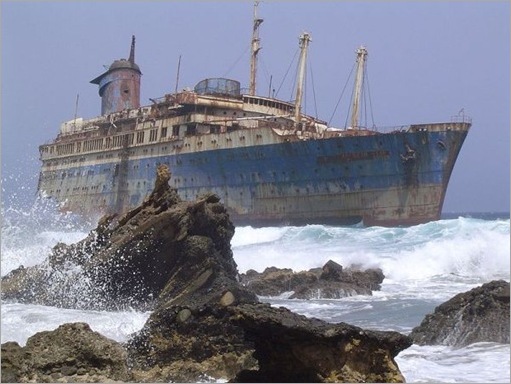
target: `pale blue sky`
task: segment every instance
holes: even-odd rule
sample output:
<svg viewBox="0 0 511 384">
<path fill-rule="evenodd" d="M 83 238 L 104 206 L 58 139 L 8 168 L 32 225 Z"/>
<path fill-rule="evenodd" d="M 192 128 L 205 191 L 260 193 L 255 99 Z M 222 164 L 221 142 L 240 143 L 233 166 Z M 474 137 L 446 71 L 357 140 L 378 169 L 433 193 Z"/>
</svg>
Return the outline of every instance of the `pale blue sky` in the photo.
<svg viewBox="0 0 511 384">
<path fill-rule="evenodd" d="M 369 51 L 368 71 L 374 119 L 377 126 L 446 121 L 463 109 L 473 120 L 473 125 L 453 171 L 444 206 L 444 212 L 485 211 L 509 211 L 510 159 L 510 1 L 263 1 L 259 7 L 259 14 L 264 20 L 260 33 L 262 49 L 260 55 L 258 92 L 267 95 L 271 75 L 273 88 L 279 87 L 296 53 L 299 33 L 306 31 L 312 35 L 309 57 L 307 112 L 315 115 L 314 93 L 319 117 L 325 120 L 330 119 L 353 64 L 357 47 L 363 43 Z M 35 193 L 38 171 L 38 145 L 55 138 L 61 122 L 74 118 L 76 97 L 79 93 L 78 117 L 90 118 L 100 114 L 100 101 L 96 86 L 88 83 L 116 59 L 128 57 L 132 33 L 136 36 L 136 61 L 142 72 L 141 102 L 150 105 L 150 100 L 174 91 L 178 58 L 182 55 L 179 87 L 192 86 L 206 77 L 227 77 L 239 80 L 243 86 L 248 86 L 249 58 L 253 1 L 80 1 L 15 1 L 1 0 L 1 146 L 3 199 L 12 193 L 31 198 Z M 284 101 L 292 98 L 293 66 L 278 95 Z M 331 124 L 344 127 L 347 106 L 340 105 Z"/>
</svg>

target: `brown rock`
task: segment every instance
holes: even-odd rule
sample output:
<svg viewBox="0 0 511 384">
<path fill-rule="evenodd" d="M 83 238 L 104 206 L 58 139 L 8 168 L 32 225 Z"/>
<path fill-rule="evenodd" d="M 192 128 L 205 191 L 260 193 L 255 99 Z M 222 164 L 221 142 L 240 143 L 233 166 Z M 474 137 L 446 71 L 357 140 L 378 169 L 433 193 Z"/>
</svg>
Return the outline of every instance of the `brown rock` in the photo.
<svg viewBox="0 0 511 384">
<path fill-rule="evenodd" d="M 73 245 L 58 244 L 45 262 L 37 266 L 15 270 L 2 278 L 2 299 L 7 300 L 63 307 L 93 309 L 122 309 L 127 307 L 149 310 L 158 296 L 172 297 L 176 304 L 205 284 L 217 274 L 225 274 L 227 279 L 236 285 L 237 268 L 232 255 L 230 241 L 234 233 L 234 228 L 224 207 L 215 195 L 207 194 L 193 202 L 181 201 L 176 192 L 168 186 L 169 171 L 160 166 L 154 190 L 142 205 L 118 218 L 114 215 L 105 216 L 87 238 Z"/>
<path fill-rule="evenodd" d="M 466 292 L 457 295 L 435 308 L 434 313 L 427 315 L 419 326 L 415 327 L 410 335 L 417 345 L 432 345 L 436 344 L 456 346 L 464 346 L 478 342 L 493 342 L 509 344 L 510 340 L 510 283 L 501 280 L 490 282 Z"/>
<path fill-rule="evenodd" d="M 74 323 L 72 324 L 65 324 L 52 331 L 41 332 L 29 338 L 25 347 L 21 347 L 16 343 L 9 342 L 2 344 L 2 382 L 53 382 L 57 380 L 67 382 L 80 382 L 127 381 L 131 380 L 126 361 L 127 353 L 119 344 L 91 330 L 86 323 Z"/>
<path fill-rule="evenodd" d="M 240 382 L 405 382 L 393 358 L 401 351 L 410 346 L 412 341 L 407 337 L 396 332 L 383 332 L 367 331 L 344 323 L 332 324 L 295 314 L 284 308 L 273 308 L 266 304 L 244 304 L 230 309 L 232 314 L 231 321 L 241 326 L 244 330 L 247 340 L 253 341 L 255 350 L 254 357 L 258 360 L 259 369 L 241 371 L 233 381 Z"/>
<path fill-rule="evenodd" d="M 290 269 L 280 269 L 273 267 L 267 268 L 261 273 L 251 270 L 241 276 L 241 282 L 245 287 L 259 296 L 278 296 L 286 292 L 293 292 L 289 298 L 308 299 L 331 298 L 336 299 L 356 295 L 371 295 L 373 290 L 379 290 L 384 277 L 381 269 L 374 269 L 362 270 L 356 267 L 344 268 L 340 265 L 330 260 L 321 269 L 315 268 L 308 271 L 294 272 Z"/>
</svg>

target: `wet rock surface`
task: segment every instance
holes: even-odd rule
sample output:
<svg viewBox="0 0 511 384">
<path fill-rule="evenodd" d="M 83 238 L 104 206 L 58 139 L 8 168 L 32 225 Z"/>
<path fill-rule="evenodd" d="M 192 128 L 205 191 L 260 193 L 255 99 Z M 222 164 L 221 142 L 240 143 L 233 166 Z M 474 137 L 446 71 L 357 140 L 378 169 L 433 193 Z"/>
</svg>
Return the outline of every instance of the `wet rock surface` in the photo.
<svg viewBox="0 0 511 384">
<path fill-rule="evenodd" d="M 86 382 L 127 381 L 131 378 L 127 364 L 127 354 L 124 348 L 118 343 L 92 331 L 86 323 L 71 323 L 62 325 L 55 330 L 38 333 L 28 339 L 26 346 L 20 347 L 15 341 L 2 344 L 1 382 Z"/>
<path fill-rule="evenodd" d="M 273 267 L 266 268 L 261 274 L 251 269 L 240 276 L 240 282 L 249 290 L 260 296 L 279 296 L 289 291 L 291 299 L 336 299 L 356 295 L 372 295 L 372 291 L 380 290 L 384 275 L 380 269 L 371 269 L 363 270 L 359 267 L 353 266 L 345 268 L 331 260 L 321 268 L 311 269 L 307 271 L 295 272 L 288 268 L 281 269 Z"/>
<path fill-rule="evenodd" d="M 233 381 L 246 382 L 403 382 L 404 380 L 393 358 L 401 351 L 411 345 L 409 338 L 396 332 L 378 332 L 368 331 L 344 323 L 332 324 L 316 319 L 310 319 L 283 308 L 274 308 L 267 304 L 241 305 L 232 309 L 234 323 L 239 324 L 244 330 L 247 339 L 254 343 L 254 356 L 258 360 L 259 370 L 241 370 Z"/>
<path fill-rule="evenodd" d="M 460 347 L 479 342 L 493 342 L 509 344 L 510 340 L 510 283 L 502 280 L 486 283 L 467 292 L 458 294 L 451 299 L 435 308 L 434 313 L 427 315 L 419 326 L 415 327 L 409 335 L 417 345 L 432 345 L 436 344 Z"/>
<path fill-rule="evenodd" d="M 139 381 L 189 381 L 205 374 L 209 377 L 222 378 L 237 382 L 403 382 L 404 380 L 394 359 L 397 354 L 411 345 L 410 337 L 394 332 L 384 332 L 368 331 L 345 323 L 333 324 L 296 314 L 284 308 L 275 308 L 263 303 L 242 303 L 235 305 L 224 305 L 220 302 L 194 307 L 161 307 L 154 312 L 144 327 L 127 345 L 134 377 Z"/>
<path fill-rule="evenodd" d="M 57 244 L 45 262 L 39 265 L 26 268 L 20 267 L 2 278 L 2 299 L 20 302 L 81 309 L 121 309 L 125 308 L 150 309 L 159 295 L 173 295 L 186 289 L 185 284 L 198 281 L 197 271 L 203 272 L 229 274 L 234 280 L 238 270 L 229 247 L 235 229 L 217 195 L 208 194 L 192 202 L 181 201 L 176 191 L 167 186 L 170 175 L 168 169 L 161 167 L 154 190 L 143 204 L 121 217 L 113 215 L 103 217 L 96 228 L 83 240 L 73 245 Z M 181 285 L 167 284 L 178 281 Z"/>
<path fill-rule="evenodd" d="M 404 382 L 403 378 L 394 360 L 395 356 L 413 343 L 409 337 L 395 332 L 373 332 L 343 323 L 333 324 L 295 314 L 284 308 L 275 308 L 259 302 L 256 294 L 238 282 L 238 274 L 230 246 L 234 228 L 218 198 L 209 194 L 193 202 L 182 202 L 168 185 L 169 172 L 161 167 L 154 192 L 142 205 L 118 219 L 114 216 L 105 217 L 87 239 L 74 245 L 58 245 L 45 265 L 13 271 L 1 283 L 7 287 L 4 298 L 53 305 L 100 308 L 120 308 L 128 304 L 145 309 L 149 304 L 153 311 L 143 328 L 122 345 L 106 339 L 98 339 L 96 348 L 90 340 L 100 337 L 84 324 L 68 324 L 54 331 L 38 333 L 30 339 L 25 348 L 11 342 L 2 345 L 2 381 L 77 381 L 188 382 L 226 380 L 244 382 Z M 43 277 L 68 271 L 70 263 L 75 269 L 79 265 L 82 274 L 92 286 L 74 303 L 59 291 L 65 288 L 73 289 L 71 280 L 53 286 L 53 290 L 39 286 Z M 343 273 L 342 267 L 330 263 L 328 267 L 317 271 L 326 281 L 338 279 Z M 87 295 L 103 293 L 102 301 L 93 295 L 87 302 Z"/>
</svg>

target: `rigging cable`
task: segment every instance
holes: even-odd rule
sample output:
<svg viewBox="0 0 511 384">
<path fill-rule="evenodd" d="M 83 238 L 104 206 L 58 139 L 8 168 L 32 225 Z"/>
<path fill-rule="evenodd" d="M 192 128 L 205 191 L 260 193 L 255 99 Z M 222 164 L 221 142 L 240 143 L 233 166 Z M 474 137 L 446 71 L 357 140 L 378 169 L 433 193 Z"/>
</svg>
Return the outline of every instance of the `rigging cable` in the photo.
<svg viewBox="0 0 511 384">
<path fill-rule="evenodd" d="M 344 128 L 346 129 L 348 125 L 347 121 L 348 121 L 352 106 L 351 100 L 352 102 L 355 91 L 355 85 L 352 89 L 352 91 L 349 104 L 348 111 L 347 111 L 345 123 Z"/>
<path fill-rule="evenodd" d="M 313 98 L 316 118 L 319 119 L 319 115 L 318 113 L 316 96 L 315 89 L 314 79 L 313 75 L 312 64 L 310 66 L 310 73 L 312 86 Z"/>
<path fill-rule="evenodd" d="M 375 128 L 376 126 L 374 120 L 373 110 L 372 103 L 370 88 L 369 83 L 368 73 L 367 68 L 365 72 L 367 78 L 366 80 L 368 93 L 370 108 L 371 117 L 372 121 L 372 127 Z"/>
<path fill-rule="evenodd" d="M 302 99 L 303 109 L 302 113 L 305 114 L 307 114 L 307 98 L 303 96 L 306 95 L 307 95 L 307 79 L 308 81 L 307 74 L 307 62 L 305 62 L 304 79 L 303 87 L 302 92 Z"/>
<path fill-rule="evenodd" d="M 261 65 L 264 71 L 263 72 L 265 76 L 266 82 L 269 88 L 270 86 L 271 88 L 271 77 L 272 77 L 269 72 L 264 61 L 262 57 L 261 56 L 260 61 Z"/>
<path fill-rule="evenodd" d="M 277 97 L 280 90 L 287 76 L 294 61 L 296 57 L 299 50 L 298 48 L 295 52 L 294 56 L 288 68 L 280 85 L 279 86 L 275 95 L 275 97 Z"/>
<path fill-rule="evenodd" d="M 328 122 L 329 127 L 334 116 L 342 98 L 347 86 L 352 74 L 355 67 L 355 65 L 354 63 L 350 72 L 343 88 L 340 96 L 337 102 L 333 112 Z"/>
<path fill-rule="evenodd" d="M 239 62 L 247 52 L 250 48 L 250 46 L 247 46 L 245 50 L 238 58 L 227 70 L 223 75 L 223 77 L 226 77 L 231 71 Z"/>
<path fill-rule="evenodd" d="M 364 65 L 364 76 L 362 80 L 362 92 L 364 111 L 364 123 L 365 123 L 364 127 L 367 128 L 368 123 L 367 118 L 367 103 L 366 96 L 367 98 L 366 85 L 366 74 L 365 70 L 367 69 L 367 62 L 365 62 Z"/>
</svg>

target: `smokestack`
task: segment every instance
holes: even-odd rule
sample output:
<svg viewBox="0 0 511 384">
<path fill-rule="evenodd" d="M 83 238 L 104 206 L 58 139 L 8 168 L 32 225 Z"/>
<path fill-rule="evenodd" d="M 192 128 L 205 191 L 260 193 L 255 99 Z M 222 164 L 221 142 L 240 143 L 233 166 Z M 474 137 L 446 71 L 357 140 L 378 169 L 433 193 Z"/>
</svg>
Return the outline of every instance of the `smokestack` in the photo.
<svg viewBox="0 0 511 384">
<path fill-rule="evenodd" d="M 113 62 L 105 72 L 91 81 L 91 83 L 99 85 L 99 94 L 102 100 L 101 109 L 101 114 L 105 115 L 127 109 L 135 109 L 140 107 L 140 82 L 141 72 L 139 67 L 135 62 L 135 37 L 133 34 L 129 59 L 120 59 Z"/>
</svg>

